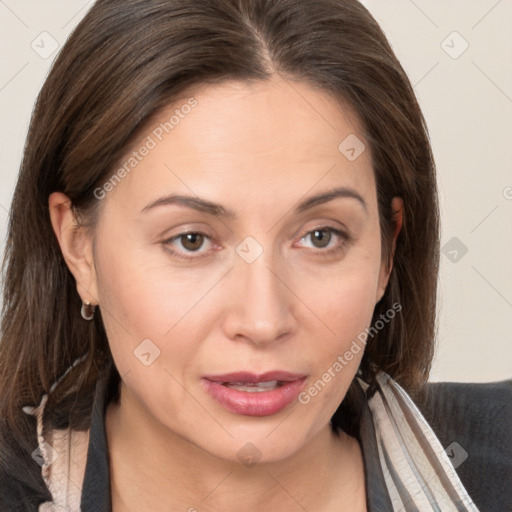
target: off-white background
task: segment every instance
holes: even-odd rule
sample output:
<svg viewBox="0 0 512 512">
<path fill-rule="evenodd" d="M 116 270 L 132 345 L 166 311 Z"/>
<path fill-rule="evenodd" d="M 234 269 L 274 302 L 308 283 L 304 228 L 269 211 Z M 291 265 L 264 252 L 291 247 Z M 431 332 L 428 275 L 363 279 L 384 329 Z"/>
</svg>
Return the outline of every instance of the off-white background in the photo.
<svg viewBox="0 0 512 512">
<path fill-rule="evenodd" d="M 364 0 L 363 2 L 380 23 L 411 80 L 426 118 L 437 163 L 442 215 L 442 254 L 439 297 L 439 326 L 438 349 L 431 380 L 487 381 L 512 378 L 512 30 L 512 0 Z M 41 53 L 51 50 L 52 38 L 61 46 L 92 3 L 82 0 L 0 0 L 1 65 L 0 70 L 0 138 L 2 142 L 0 156 L 0 250 L 3 254 L 8 213 L 33 103 L 57 52 L 44 59 L 31 46 Z"/>
</svg>

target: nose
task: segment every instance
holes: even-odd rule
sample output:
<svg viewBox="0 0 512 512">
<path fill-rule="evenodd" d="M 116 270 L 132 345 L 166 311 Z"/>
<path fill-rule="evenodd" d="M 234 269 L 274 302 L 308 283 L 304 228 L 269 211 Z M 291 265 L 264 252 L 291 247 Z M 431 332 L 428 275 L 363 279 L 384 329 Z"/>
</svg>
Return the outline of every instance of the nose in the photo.
<svg viewBox="0 0 512 512">
<path fill-rule="evenodd" d="M 230 277 L 231 281 L 230 285 L 233 290 L 224 320 L 224 330 L 227 337 L 233 340 L 244 340 L 257 345 L 267 345 L 275 341 L 283 340 L 295 331 L 297 324 L 295 315 L 296 299 L 287 282 L 287 276 L 273 265 L 270 257 L 265 252 L 251 264 L 238 257 Z"/>
</svg>

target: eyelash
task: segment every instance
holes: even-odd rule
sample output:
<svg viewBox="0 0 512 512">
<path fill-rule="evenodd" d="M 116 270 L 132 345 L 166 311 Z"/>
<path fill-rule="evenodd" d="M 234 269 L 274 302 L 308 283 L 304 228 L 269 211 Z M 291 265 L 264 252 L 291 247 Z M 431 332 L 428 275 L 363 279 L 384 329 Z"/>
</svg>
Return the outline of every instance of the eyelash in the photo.
<svg viewBox="0 0 512 512">
<path fill-rule="evenodd" d="M 342 240 L 340 244 L 333 248 L 323 250 L 323 249 L 312 250 L 308 251 L 315 256 L 327 257 L 338 253 L 345 249 L 346 245 L 350 243 L 353 239 L 349 234 L 329 226 L 320 226 L 309 231 L 300 237 L 301 240 L 312 234 L 316 231 L 323 231 L 330 232 L 338 237 Z M 178 260 L 187 261 L 195 260 L 206 256 L 208 255 L 192 256 L 184 256 L 179 252 L 169 248 L 169 246 L 172 242 L 190 234 L 199 235 L 209 239 L 211 237 L 200 231 L 188 231 L 179 234 L 164 241 L 163 244 L 169 253 Z M 193 255 L 194 251 L 191 252 Z"/>
</svg>

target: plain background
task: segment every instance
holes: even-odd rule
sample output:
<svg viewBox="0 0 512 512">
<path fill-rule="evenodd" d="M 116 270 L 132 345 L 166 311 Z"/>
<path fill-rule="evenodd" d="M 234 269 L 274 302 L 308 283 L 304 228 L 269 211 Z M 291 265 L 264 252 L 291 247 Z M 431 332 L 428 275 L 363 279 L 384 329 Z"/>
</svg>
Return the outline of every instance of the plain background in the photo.
<svg viewBox="0 0 512 512">
<path fill-rule="evenodd" d="M 430 380 L 469 381 L 494 381 L 512 377 L 512 59 L 512 0 L 362 0 L 383 29 L 413 85 L 428 125 L 437 166 L 442 218 L 442 252 L 438 299 L 439 321 L 438 349 Z M 92 3 L 82 0 L 0 0 L 0 36 L 2 41 L 0 75 L 0 138 L 2 143 L 0 155 L 0 251 L 3 255 L 8 213 L 33 103 L 58 49 L 48 56 L 53 44 L 60 48 Z"/>
</svg>

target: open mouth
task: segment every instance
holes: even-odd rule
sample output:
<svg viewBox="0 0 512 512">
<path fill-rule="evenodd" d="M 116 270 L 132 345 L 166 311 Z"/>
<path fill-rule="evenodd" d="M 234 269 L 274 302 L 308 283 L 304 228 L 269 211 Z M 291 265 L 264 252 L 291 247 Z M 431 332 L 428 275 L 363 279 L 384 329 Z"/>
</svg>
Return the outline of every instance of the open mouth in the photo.
<svg viewBox="0 0 512 512">
<path fill-rule="evenodd" d="M 229 382 L 223 382 L 222 385 L 239 391 L 254 392 L 261 392 L 273 390 L 283 386 L 285 381 L 272 380 L 274 381 L 261 382 L 257 383 Z"/>
</svg>

